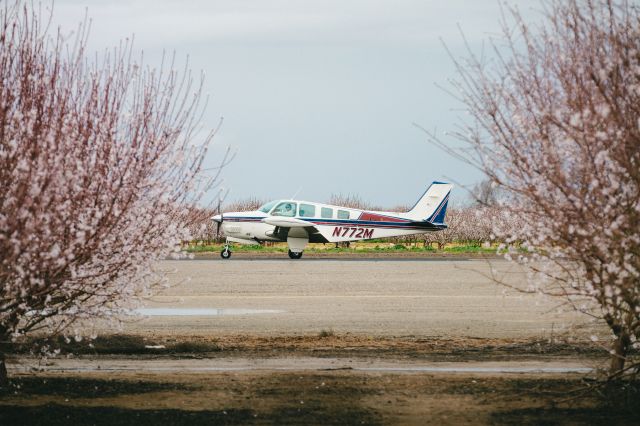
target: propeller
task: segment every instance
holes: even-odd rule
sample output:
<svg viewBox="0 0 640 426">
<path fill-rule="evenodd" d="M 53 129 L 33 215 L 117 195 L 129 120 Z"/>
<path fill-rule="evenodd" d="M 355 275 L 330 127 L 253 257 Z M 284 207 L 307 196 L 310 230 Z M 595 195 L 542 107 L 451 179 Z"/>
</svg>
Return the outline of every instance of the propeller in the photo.
<svg viewBox="0 0 640 426">
<path fill-rule="evenodd" d="M 221 200 L 222 199 L 218 198 L 217 213 L 216 217 L 217 216 L 220 215 L 219 220 L 216 220 L 217 224 L 216 234 L 219 238 L 220 234 L 220 228 L 223 221 L 223 214 L 221 210 Z"/>
<path fill-rule="evenodd" d="M 216 215 L 211 218 L 213 221 L 217 222 L 216 230 L 216 234 L 219 239 L 220 236 L 220 229 L 221 225 L 224 220 L 224 214 L 221 208 L 222 200 L 225 199 L 229 192 L 228 190 L 226 191 L 222 188 L 220 188 L 218 194 L 218 201 L 216 211 Z"/>
</svg>

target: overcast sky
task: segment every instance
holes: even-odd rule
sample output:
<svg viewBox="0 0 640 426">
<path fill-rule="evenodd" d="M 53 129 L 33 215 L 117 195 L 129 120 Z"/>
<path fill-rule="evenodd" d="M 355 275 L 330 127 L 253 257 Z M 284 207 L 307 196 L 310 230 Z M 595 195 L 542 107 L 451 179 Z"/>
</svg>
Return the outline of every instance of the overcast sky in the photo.
<svg viewBox="0 0 640 426">
<path fill-rule="evenodd" d="M 230 201 L 253 196 L 263 199 L 290 197 L 299 190 L 298 198 L 325 202 L 332 193 L 355 194 L 370 202 L 387 206 L 413 203 L 432 180 L 450 179 L 470 185 L 482 178 L 478 173 L 427 143 L 424 136 L 411 122 L 442 132 L 452 130 L 460 115 L 454 100 L 435 85 L 445 85 L 454 74 L 453 66 L 440 40 L 444 40 L 455 56 L 465 54 L 458 26 L 462 28 L 473 50 L 481 50 L 482 42 L 498 32 L 499 6 L 496 0 L 347 1 L 343 0 L 234 0 L 170 1 L 148 0 L 106 1 L 56 0 L 54 22 L 71 32 L 87 11 L 92 21 L 90 48 L 97 49 L 115 45 L 120 40 L 135 34 L 135 47 L 144 51 L 146 60 L 153 64 L 164 50 L 175 51 L 182 62 L 188 54 L 192 70 L 206 73 L 205 90 L 210 96 L 204 126 L 214 127 L 223 115 L 224 122 L 207 163 L 213 166 L 228 145 L 238 154 L 223 172 L 224 186 L 230 189 Z M 514 1 L 526 15 L 537 17 L 530 1 Z M 465 194 L 460 189 L 453 194 L 459 203 Z"/>
</svg>

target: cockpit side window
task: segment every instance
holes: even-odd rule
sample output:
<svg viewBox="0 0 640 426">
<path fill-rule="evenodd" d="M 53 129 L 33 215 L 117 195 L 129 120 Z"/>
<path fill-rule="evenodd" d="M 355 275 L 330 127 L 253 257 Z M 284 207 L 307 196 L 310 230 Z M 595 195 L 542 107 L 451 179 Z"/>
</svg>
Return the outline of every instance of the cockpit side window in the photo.
<svg viewBox="0 0 640 426">
<path fill-rule="evenodd" d="M 282 202 L 272 211 L 271 216 L 277 216 L 294 217 L 296 213 L 296 209 L 297 205 L 293 202 Z"/>
<path fill-rule="evenodd" d="M 333 216 L 333 210 L 332 208 L 322 207 L 321 210 L 321 217 L 324 218 L 332 218 Z"/>
<path fill-rule="evenodd" d="M 260 211 L 264 213 L 269 213 L 274 206 L 278 203 L 277 199 L 276 201 L 272 201 L 268 203 L 265 204 L 259 208 L 259 212 Z"/>
<path fill-rule="evenodd" d="M 338 211 L 337 215 L 338 219 L 349 219 L 350 217 L 350 215 L 348 211 L 342 210 L 338 210 Z"/>
<path fill-rule="evenodd" d="M 316 209 L 314 205 L 306 204 L 300 204 L 299 211 L 299 216 L 302 217 L 315 217 L 315 211 Z"/>
</svg>

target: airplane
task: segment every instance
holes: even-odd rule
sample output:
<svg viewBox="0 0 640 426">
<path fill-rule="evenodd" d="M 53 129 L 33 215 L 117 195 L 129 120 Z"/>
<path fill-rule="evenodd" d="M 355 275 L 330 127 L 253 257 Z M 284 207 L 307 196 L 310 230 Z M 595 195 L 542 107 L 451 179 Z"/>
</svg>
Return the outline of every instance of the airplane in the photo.
<svg viewBox="0 0 640 426">
<path fill-rule="evenodd" d="M 210 218 L 223 228 L 226 239 L 221 255 L 222 259 L 228 259 L 232 256 L 230 243 L 256 245 L 267 241 L 288 242 L 288 254 L 291 259 L 300 259 L 308 243 L 334 243 L 410 235 L 437 231 L 448 228 L 445 222 L 446 211 L 452 184 L 434 181 L 409 211 L 401 213 L 394 212 L 370 211 L 305 201 L 283 199 L 268 202 L 255 211 L 229 212 L 216 215 Z"/>
</svg>

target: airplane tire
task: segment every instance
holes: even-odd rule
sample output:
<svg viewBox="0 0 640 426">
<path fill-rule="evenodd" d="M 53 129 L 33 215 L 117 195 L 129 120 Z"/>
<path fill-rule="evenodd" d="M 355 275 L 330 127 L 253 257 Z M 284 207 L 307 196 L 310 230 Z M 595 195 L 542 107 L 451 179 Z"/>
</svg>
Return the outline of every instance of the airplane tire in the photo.
<svg viewBox="0 0 640 426">
<path fill-rule="evenodd" d="M 296 253 L 295 253 L 290 250 L 289 250 L 288 254 L 291 259 L 300 259 L 302 256 L 302 252 Z"/>
<path fill-rule="evenodd" d="M 220 254 L 223 259 L 229 259 L 231 256 L 231 250 L 225 249 L 223 249 Z"/>
</svg>

